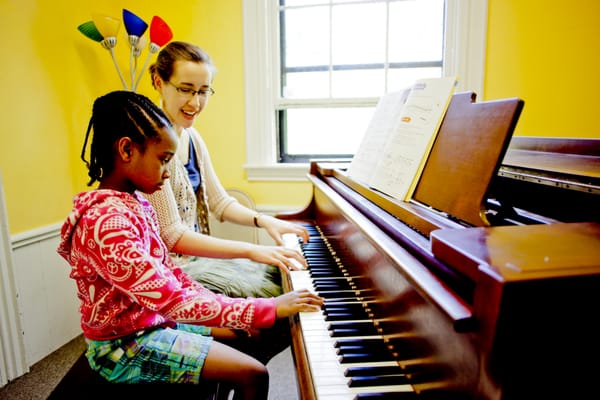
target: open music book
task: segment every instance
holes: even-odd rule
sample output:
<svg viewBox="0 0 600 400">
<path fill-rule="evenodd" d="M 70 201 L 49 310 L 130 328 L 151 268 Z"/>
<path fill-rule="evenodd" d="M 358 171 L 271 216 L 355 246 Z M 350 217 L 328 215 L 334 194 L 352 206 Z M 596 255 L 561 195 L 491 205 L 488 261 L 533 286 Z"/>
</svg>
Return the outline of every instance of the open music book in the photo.
<svg viewBox="0 0 600 400">
<path fill-rule="evenodd" d="M 348 176 L 373 188 L 400 200 L 408 201 L 412 196 L 454 91 L 457 81 L 456 77 L 418 79 L 412 87 L 401 91 L 389 93 L 381 97 L 365 134 L 348 170 Z"/>
</svg>

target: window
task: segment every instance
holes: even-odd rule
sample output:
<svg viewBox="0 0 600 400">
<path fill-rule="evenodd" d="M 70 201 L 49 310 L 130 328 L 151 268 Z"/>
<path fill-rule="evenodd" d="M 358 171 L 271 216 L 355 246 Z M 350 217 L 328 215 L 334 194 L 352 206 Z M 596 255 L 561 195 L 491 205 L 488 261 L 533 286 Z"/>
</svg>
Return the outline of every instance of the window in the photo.
<svg viewBox="0 0 600 400">
<path fill-rule="evenodd" d="M 487 1 L 477 0 L 244 0 L 244 20 L 246 79 L 247 176 L 251 180 L 289 180 L 304 179 L 307 169 L 307 161 L 312 158 L 346 158 L 353 154 L 361 140 L 379 96 L 387 92 L 402 89 L 421 77 L 456 75 L 460 76 L 458 90 L 471 90 L 481 94 L 483 70 Z"/>
</svg>

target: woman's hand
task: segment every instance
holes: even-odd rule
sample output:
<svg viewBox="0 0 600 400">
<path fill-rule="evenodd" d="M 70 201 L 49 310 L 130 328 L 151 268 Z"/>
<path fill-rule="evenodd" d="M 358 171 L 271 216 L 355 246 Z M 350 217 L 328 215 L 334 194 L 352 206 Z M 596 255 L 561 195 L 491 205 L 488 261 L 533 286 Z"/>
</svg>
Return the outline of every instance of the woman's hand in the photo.
<svg viewBox="0 0 600 400">
<path fill-rule="evenodd" d="M 284 245 L 282 235 L 286 233 L 291 233 L 301 238 L 302 242 L 304 243 L 308 242 L 309 238 L 308 230 L 304 227 L 298 224 L 266 215 L 261 215 L 258 221 L 260 227 L 265 229 L 268 233 L 278 245 Z"/>
<path fill-rule="evenodd" d="M 282 271 L 286 273 L 290 270 L 299 270 L 308 268 L 306 261 L 298 249 L 292 249 L 280 246 L 275 246 L 253 245 L 250 249 L 248 257 L 254 261 L 278 267 Z"/>
<path fill-rule="evenodd" d="M 300 290 L 292 291 L 279 296 L 275 298 L 277 318 L 285 318 L 300 312 L 310 312 L 319 311 L 324 303 L 324 299 L 312 292 L 306 289 L 302 289 Z"/>
</svg>

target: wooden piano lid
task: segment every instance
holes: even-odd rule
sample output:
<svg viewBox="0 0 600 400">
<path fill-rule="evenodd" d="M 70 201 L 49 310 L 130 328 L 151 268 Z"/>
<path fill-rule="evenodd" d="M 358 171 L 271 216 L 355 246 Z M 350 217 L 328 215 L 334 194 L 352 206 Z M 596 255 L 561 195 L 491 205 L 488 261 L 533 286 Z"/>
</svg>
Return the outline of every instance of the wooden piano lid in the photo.
<svg viewBox="0 0 600 400">
<path fill-rule="evenodd" d="M 577 275 L 600 274 L 600 224 L 582 221 L 581 223 L 563 223 L 517 226 L 477 227 L 457 230 L 451 229 L 436 230 L 431 233 L 431 244 L 433 254 L 477 282 L 481 269 L 503 281 L 537 279 L 548 277 L 573 276 Z"/>
<path fill-rule="evenodd" d="M 412 199 L 474 226 L 489 226 L 484 213 L 484 204 L 491 181 L 498 171 L 524 104 L 522 100 L 513 98 L 475 103 L 476 93 L 455 93 L 450 103 Z"/>
</svg>

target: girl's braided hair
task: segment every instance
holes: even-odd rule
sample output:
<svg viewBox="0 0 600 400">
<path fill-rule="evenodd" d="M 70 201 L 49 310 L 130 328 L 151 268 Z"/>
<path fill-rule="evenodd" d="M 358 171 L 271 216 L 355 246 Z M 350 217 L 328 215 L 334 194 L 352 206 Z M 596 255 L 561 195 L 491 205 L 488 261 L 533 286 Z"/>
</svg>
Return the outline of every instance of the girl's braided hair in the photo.
<svg viewBox="0 0 600 400">
<path fill-rule="evenodd" d="M 171 128 L 172 124 L 162 110 L 146 97 L 131 91 L 114 91 L 96 99 L 93 105 L 93 110 L 86 134 L 81 154 L 81 158 L 87 166 L 90 179 L 88 186 L 108 175 L 114 167 L 115 151 L 114 145 L 121 137 L 127 137 L 144 148 L 147 140 L 160 140 L 160 129 L 167 127 Z M 93 135 L 91 143 L 89 162 L 84 158 L 89 135 L 93 128 Z"/>
</svg>

